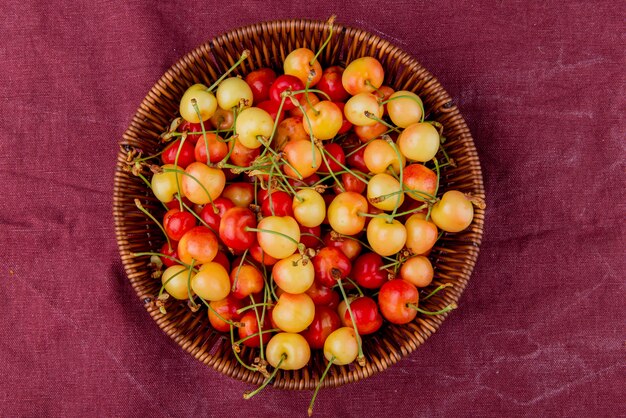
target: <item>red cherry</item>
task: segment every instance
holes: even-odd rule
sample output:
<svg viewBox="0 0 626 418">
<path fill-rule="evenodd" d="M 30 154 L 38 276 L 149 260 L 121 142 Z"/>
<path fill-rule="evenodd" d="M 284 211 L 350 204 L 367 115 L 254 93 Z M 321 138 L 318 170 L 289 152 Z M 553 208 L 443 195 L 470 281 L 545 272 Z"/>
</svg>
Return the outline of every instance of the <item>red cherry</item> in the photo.
<svg viewBox="0 0 626 418">
<path fill-rule="evenodd" d="M 318 174 L 315 173 L 310 176 L 300 180 L 300 179 L 289 178 L 288 181 L 294 188 L 311 186 L 312 185 L 318 182 L 319 182 L 320 178 Z"/>
<path fill-rule="evenodd" d="M 342 170 L 342 167 L 334 160 L 336 160 L 343 165 L 345 165 L 345 155 L 343 149 L 339 144 L 334 143 L 330 143 L 324 146 L 325 151 L 331 156 L 326 155 L 326 161 L 322 161 L 322 163 L 317 172 L 323 173 L 336 172 Z M 326 163 L 327 160 L 328 166 Z M 332 156 L 333 158 L 329 157 Z"/>
<path fill-rule="evenodd" d="M 271 216 L 293 216 L 293 210 L 292 206 L 293 200 L 291 196 L 287 193 L 282 191 L 275 191 L 268 194 L 263 201 L 261 207 L 261 211 L 264 217 Z"/>
<path fill-rule="evenodd" d="M 322 349 L 327 338 L 330 334 L 341 326 L 341 322 L 339 317 L 335 310 L 326 306 L 316 306 L 315 313 L 313 321 L 306 330 L 300 334 L 307 340 L 311 349 Z"/>
<path fill-rule="evenodd" d="M 194 146 L 202 135 L 193 133 L 202 133 L 202 127 L 200 123 L 192 123 L 185 120 L 178 128 L 178 132 L 188 132 L 189 134 L 187 137 L 186 142 L 188 141 Z M 203 122 L 204 124 L 205 131 L 213 129 L 209 120 Z"/>
<path fill-rule="evenodd" d="M 348 132 L 353 126 L 353 124 L 349 122 L 347 118 L 345 116 L 344 111 L 345 103 L 341 102 L 333 102 L 341 111 L 343 116 L 343 120 L 342 125 L 338 132 L 338 134 L 342 134 Z"/>
<path fill-rule="evenodd" d="M 418 305 L 419 295 L 417 288 L 410 283 L 400 279 L 394 279 L 384 284 L 380 289 L 378 299 L 380 310 L 384 318 L 390 322 L 396 324 L 405 324 L 412 321 L 417 316 L 417 310 L 407 305 L 412 304 Z"/>
<path fill-rule="evenodd" d="M 376 302 L 371 297 L 364 296 L 353 300 L 350 304 L 350 309 L 354 318 L 359 335 L 367 335 L 376 332 L 382 325 L 383 319 L 379 312 Z M 348 310 L 346 309 L 342 319 L 344 326 L 353 327 L 352 319 Z"/>
<path fill-rule="evenodd" d="M 213 260 L 213 262 L 217 263 L 221 265 L 225 268 L 226 271 L 230 271 L 230 263 L 228 258 L 224 252 L 220 251 L 218 251 L 218 252 Z"/>
<path fill-rule="evenodd" d="M 318 252 L 316 256 L 312 259 L 316 277 L 323 286 L 331 287 L 335 285 L 337 281 L 346 277 L 350 274 L 351 268 L 351 264 L 349 259 L 343 252 L 336 248 L 330 247 L 324 247 Z"/>
<path fill-rule="evenodd" d="M 177 248 L 177 243 L 172 242 L 171 245 L 172 245 L 171 249 L 167 242 L 163 244 L 160 250 L 160 253 L 178 259 Z M 161 256 L 160 259 L 165 266 L 168 267 L 178 264 L 176 261 L 168 257 Z"/>
<path fill-rule="evenodd" d="M 367 184 L 360 179 L 351 173 L 342 173 L 340 179 L 345 191 L 355 192 L 361 194 L 366 190 Z M 336 183 L 333 187 L 334 192 L 337 194 L 341 193 L 342 191 Z M 364 178 L 362 175 L 359 177 Z"/>
<path fill-rule="evenodd" d="M 237 140 L 232 140 L 228 143 L 233 147 L 230 157 L 230 162 L 238 166 L 243 167 L 247 167 L 259 156 L 261 151 L 261 147 L 254 149 L 247 148 L 243 145 Z M 231 171 L 229 170 L 224 170 L 225 174 Z"/>
<path fill-rule="evenodd" d="M 251 247 L 256 240 L 256 232 L 252 231 L 247 231 L 246 227 L 256 228 L 257 224 L 255 213 L 246 208 L 234 207 L 229 209 L 223 214 L 219 228 L 219 236 L 226 246 L 235 250 L 243 251 Z"/>
<path fill-rule="evenodd" d="M 196 219 L 190 212 L 182 211 L 176 208 L 170 210 L 164 215 L 163 222 L 163 226 L 168 237 L 173 240 L 178 241 L 182 238 L 185 233 L 196 226 Z"/>
<path fill-rule="evenodd" d="M 359 256 L 355 261 L 353 265 L 352 275 L 359 286 L 369 289 L 375 289 L 380 288 L 383 284 L 387 282 L 387 278 L 388 274 L 386 270 L 379 269 L 384 265 L 382 257 L 375 253 L 371 252 Z"/>
<path fill-rule="evenodd" d="M 230 324 L 224 321 L 212 311 L 216 311 L 222 318 L 232 321 L 239 321 L 241 315 L 236 312 L 243 307 L 243 302 L 229 295 L 226 298 L 219 301 L 211 302 L 210 304 L 213 309 L 208 309 L 208 315 L 210 323 L 215 330 L 222 332 L 230 332 Z"/>
<path fill-rule="evenodd" d="M 213 205 L 218 209 L 218 213 L 215 213 L 214 207 L 212 205 L 208 204 L 204 206 L 199 215 L 201 219 L 215 231 L 219 231 L 221 219 L 226 210 L 231 208 L 235 206 L 230 200 L 223 197 L 219 197 L 213 201 Z"/>
<path fill-rule="evenodd" d="M 304 85 L 301 80 L 294 76 L 290 75 L 281 75 L 275 80 L 270 89 L 270 100 L 280 103 L 282 99 L 281 95 L 285 90 L 296 91 L 304 90 Z M 296 106 L 290 98 L 287 98 L 284 103 L 283 108 L 286 111 L 295 108 Z M 303 92 L 292 97 L 299 102 L 303 95 Z"/>
<path fill-rule="evenodd" d="M 254 103 L 258 106 L 258 104 L 269 99 L 270 88 L 276 78 L 276 74 L 271 68 L 261 68 L 261 69 L 253 71 L 246 76 L 245 80 L 252 90 Z"/>
<path fill-rule="evenodd" d="M 349 238 L 333 239 L 330 232 L 325 235 L 323 240 L 326 246 L 329 247 L 337 248 L 351 260 L 356 259 L 362 250 L 362 246 L 360 242 Z"/>
<path fill-rule="evenodd" d="M 346 162 L 349 167 L 362 172 L 366 173 L 370 172 L 365 163 L 364 154 L 366 147 L 362 147 L 357 151 L 346 157 Z M 349 154 L 353 151 L 354 148 L 346 148 L 346 153 Z"/>
<path fill-rule="evenodd" d="M 284 105 L 281 111 L 280 115 L 278 115 L 278 111 L 280 106 L 280 102 L 270 101 L 272 100 L 267 100 L 257 104 L 256 107 L 260 108 L 264 110 L 276 121 L 278 116 L 278 125 L 284 120 L 285 116 Z"/>
<path fill-rule="evenodd" d="M 323 244 L 319 239 L 321 234 L 321 230 L 320 226 L 310 227 L 306 227 L 302 225 L 299 225 L 300 230 L 301 234 L 300 242 L 305 245 L 306 248 L 311 248 L 315 249 L 320 248 Z"/>
<path fill-rule="evenodd" d="M 188 139 L 181 145 L 181 141 L 180 139 L 173 142 L 166 147 L 161 155 L 161 159 L 164 164 L 174 164 L 176 160 L 176 155 L 180 146 L 180 152 L 178 158 L 178 166 L 183 169 L 187 167 L 191 163 L 195 162 L 194 146 Z"/>
<path fill-rule="evenodd" d="M 259 331 L 257 315 L 254 308 L 245 312 L 239 321 L 244 325 L 238 329 L 239 338 L 242 339 L 254 334 L 258 334 Z M 244 341 L 243 344 L 249 347 L 259 347 L 261 339 L 259 334 Z M 264 324 L 262 322 L 262 330 L 268 330 L 272 328 L 270 320 L 271 315 L 266 311 Z M 266 344 L 270 341 L 271 333 L 262 334 L 263 343 Z M 261 316 L 261 311 L 259 309 L 258 315 L 260 319 Z"/>
<path fill-rule="evenodd" d="M 332 291 L 330 298 L 331 298 L 330 302 L 325 306 L 327 306 L 335 310 L 337 309 L 342 299 L 338 292 L 336 291 Z"/>
<path fill-rule="evenodd" d="M 249 250 L 249 252 L 253 259 L 257 262 L 263 264 L 267 266 L 271 266 L 278 262 L 279 260 L 265 253 L 256 241 Z"/>
<path fill-rule="evenodd" d="M 326 305 L 330 304 L 333 300 L 333 293 L 336 293 L 329 287 L 322 285 L 317 278 L 305 293 L 310 296 L 313 301 L 315 305 Z"/>
<path fill-rule="evenodd" d="M 228 153 L 228 144 L 220 137 L 213 133 L 207 133 L 206 137 L 207 139 L 211 163 L 217 163 L 223 160 Z M 194 151 L 195 160 L 200 162 L 207 163 L 207 156 L 206 152 L 207 148 L 203 135 L 199 135 Z"/>
<path fill-rule="evenodd" d="M 320 81 L 316 84 L 316 88 L 324 92 L 330 97 L 332 101 L 338 102 L 342 102 L 348 99 L 349 95 L 342 85 L 342 75 L 344 71 L 344 68 L 337 66 L 332 66 L 325 69 L 322 74 Z"/>
<path fill-rule="evenodd" d="M 178 198 L 177 200 L 176 198 L 171 201 L 165 204 L 170 209 L 180 208 L 180 204 Z M 195 205 L 185 197 L 182 198 L 183 203 L 189 207 L 193 207 Z"/>
</svg>

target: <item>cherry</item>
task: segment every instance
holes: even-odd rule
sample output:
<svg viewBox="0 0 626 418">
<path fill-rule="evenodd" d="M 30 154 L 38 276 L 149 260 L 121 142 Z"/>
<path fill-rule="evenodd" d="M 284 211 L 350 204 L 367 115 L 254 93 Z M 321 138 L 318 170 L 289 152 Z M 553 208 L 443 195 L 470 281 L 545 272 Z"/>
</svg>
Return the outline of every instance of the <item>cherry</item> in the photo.
<svg viewBox="0 0 626 418">
<path fill-rule="evenodd" d="M 324 150 L 326 154 L 326 160 L 322 162 L 318 172 L 323 173 L 336 172 L 342 170 L 340 163 L 345 166 L 345 155 L 343 149 L 339 144 L 335 143 L 324 144 Z M 338 162 L 334 161 L 337 160 Z"/>
<path fill-rule="evenodd" d="M 259 334 L 259 325 L 254 308 L 245 312 L 239 321 L 242 325 L 238 330 L 239 338 L 243 339 L 250 336 L 253 336 L 246 339 L 241 343 L 247 346 L 255 348 L 260 346 L 262 337 L 263 344 L 267 344 L 271 337 L 271 333 L 263 333 L 261 338 Z M 261 325 L 263 330 L 267 330 L 271 329 L 272 325 L 270 321 L 270 315 L 266 312 L 264 321 Z M 258 312 L 259 319 L 262 317 L 261 312 Z"/>
<path fill-rule="evenodd" d="M 256 242 L 250 247 L 249 252 L 253 259 L 259 263 L 263 264 L 267 266 L 271 266 L 278 262 L 279 260 L 265 253 L 257 242 Z"/>
<path fill-rule="evenodd" d="M 178 259 L 177 247 L 177 243 L 171 243 L 171 247 L 166 241 L 160 249 L 160 253 L 164 255 L 169 257 L 160 256 L 161 261 L 166 267 L 170 267 L 174 265 L 178 264 L 174 259 Z"/>
<path fill-rule="evenodd" d="M 190 142 L 190 144 L 195 145 L 198 140 L 202 135 L 202 127 L 200 123 L 192 123 L 184 120 L 178 128 L 178 132 L 188 132 L 187 138 L 185 142 Z M 204 124 L 205 131 L 212 129 L 210 121 L 205 121 Z"/>
<path fill-rule="evenodd" d="M 174 141 L 166 147 L 161 155 L 162 164 L 174 164 L 176 160 L 176 156 L 178 152 L 178 166 L 183 169 L 195 161 L 194 150 L 194 146 L 188 139 L 183 143 L 182 143 L 180 139 Z"/>
<path fill-rule="evenodd" d="M 180 208 L 180 204 L 179 200 L 176 198 L 166 203 L 167 208 L 170 209 Z M 194 205 L 190 200 L 185 197 L 182 197 L 182 199 L 183 203 L 189 207 L 193 206 Z"/>
<path fill-rule="evenodd" d="M 255 214 L 247 208 L 234 207 L 226 210 L 222 217 L 219 229 L 219 236 L 226 246 L 235 250 L 243 251 L 251 247 L 256 240 L 256 233 L 246 229 L 256 227 L 257 223 Z"/>
<path fill-rule="evenodd" d="M 213 133 L 206 133 L 206 143 L 203 135 L 200 136 L 195 146 L 194 155 L 197 162 L 207 163 L 207 142 L 210 158 L 210 163 L 217 163 L 223 160 L 228 153 L 229 148 L 226 142 L 219 136 Z M 180 155 L 179 157 L 179 166 L 180 164 Z"/>
<path fill-rule="evenodd" d="M 336 248 L 340 250 L 351 260 L 356 259 L 360 253 L 362 249 L 362 245 L 358 240 L 347 238 L 334 238 L 330 232 L 325 235 L 323 240 L 326 246 Z"/>
<path fill-rule="evenodd" d="M 312 260 L 315 271 L 316 277 L 322 285 L 329 287 L 333 286 L 340 280 L 348 276 L 351 270 L 351 264 L 349 259 L 343 252 L 336 248 L 332 247 L 323 247 Z"/>
<path fill-rule="evenodd" d="M 278 118 L 279 125 L 285 118 L 285 113 L 284 108 L 278 115 L 280 104 L 281 103 L 269 100 L 264 100 L 266 101 L 261 102 L 256 105 L 257 107 L 266 111 L 272 118 L 275 122 Z"/>
<path fill-rule="evenodd" d="M 417 316 L 417 310 L 409 306 L 409 304 L 417 306 L 419 299 L 419 294 L 417 288 L 412 284 L 406 281 L 399 279 L 394 279 L 384 284 L 381 288 L 378 297 L 378 301 L 381 313 L 385 319 L 394 324 L 405 324 L 412 321 Z"/>
<path fill-rule="evenodd" d="M 374 333 L 382 326 L 383 319 L 379 312 L 376 302 L 370 297 L 365 296 L 363 297 L 359 297 L 350 302 L 350 308 L 355 321 L 357 330 L 360 335 L 366 335 Z M 344 326 L 352 327 L 353 323 L 350 314 L 351 313 L 346 310 L 341 319 Z"/>
<path fill-rule="evenodd" d="M 348 192 L 353 192 L 361 194 L 366 190 L 367 185 L 362 179 L 364 176 L 360 172 L 360 178 L 355 175 L 351 173 L 342 173 L 340 178 L 344 189 Z M 338 194 L 342 192 L 342 191 L 336 183 L 333 187 L 333 190 Z"/>
<path fill-rule="evenodd" d="M 276 74 L 271 68 L 261 68 L 261 69 L 253 71 L 246 76 L 245 80 L 252 91 L 254 103 L 258 104 L 269 99 L 270 89 L 273 83 L 276 79 Z"/>
<path fill-rule="evenodd" d="M 230 274 L 230 283 L 233 288 L 232 291 L 232 296 L 238 299 L 244 299 L 251 295 L 259 292 L 263 290 L 264 284 L 263 276 L 257 268 L 249 264 L 241 264 L 233 263 L 233 269 Z"/>
<path fill-rule="evenodd" d="M 202 209 L 199 215 L 202 220 L 210 227 L 215 231 L 219 233 L 219 229 L 222 217 L 227 210 L 235 206 L 232 201 L 223 197 L 219 197 L 213 201 L 213 205 L 205 205 Z M 215 213 L 214 207 L 218 209 L 218 213 Z"/>
<path fill-rule="evenodd" d="M 339 317 L 335 310 L 326 306 L 316 306 L 315 313 L 313 321 L 306 330 L 301 333 L 307 341 L 312 349 L 322 349 L 327 338 L 332 332 L 341 327 L 341 322 Z"/>
<path fill-rule="evenodd" d="M 337 300 L 339 299 L 337 292 L 333 291 L 331 287 L 324 286 L 320 283 L 319 279 L 316 278 L 313 283 L 306 292 L 310 296 L 313 301 L 315 305 L 330 305 L 334 301 L 335 297 L 334 295 L 337 295 Z"/>
<path fill-rule="evenodd" d="M 324 92 L 330 97 L 332 101 L 339 102 L 344 102 L 349 96 L 348 92 L 344 88 L 342 84 L 342 75 L 344 71 L 344 68 L 337 66 L 332 66 L 323 70 L 322 75 L 316 86 L 316 88 Z"/>
<path fill-rule="evenodd" d="M 277 370 L 279 369 L 286 370 L 297 370 L 302 368 L 310 361 L 310 348 L 305 338 L 298 334 L 284 332 L 274 335 L 267 345 L 266 351 L 266 355 L 268 363 Z M 243 397 L 247 399 L 253 395 L 249 394 Z"/>
<path fill-rule="evenodd" d="M 297 91 L 304 90 L 304 85 L 301 80 L 294 76 L 285 74 L 276 78 L 270 88 L 270 100 L 280 103 L 282 100 L 282 93 L 288 90 L 291 91 Z M 289 98 L 284 101 L 283 110 L 289 110 L 295 108 L 296 104 Z M 303 94 L 302 92 L 293 96 L 296 101 L 299 101 Z"/>
<path fill-rule="evenodd" d="M 222 196 L 232 201 L 235 206 L 246 208 L 253 203 L 254 199 L 254 185 L 250 183 L 246 182 L 236 182 L 230 184 L 226 186 L 222 193 Z"/>
<path fill-rule="evenodd" d="M 180 260 L 184 263 L 191 264 L 193 260 L 199 264 L 211 262 L 216 256 L 218 248 L 218 243 L 217 238 L 213 232 L 208 228 L 203 226 L 198 226 L 191 229 L 185 233 L 179 242 L 177 249 Z"/>
<path fill-rule="evenodd" d="M 167 293 L 176 299 L 181 300 L 189 299 L 189 295 L 193 296 L 193 294 L 188 287 L 188 281 L 189 279 L 193 280 L 194 274 L 189 268 L 181 265 L 175 265 L 167 268 L 163 273 L 161 277 L 161 282 L 164 289 Z"/>
<path fill-rule="evenodd" d="M 341 102 L 336 102 L 335 100 L 334 104 L 339 108 L 342 113 L 342 125 L 337 134 L 343 134 L 349 131 L 353 126 L 353 124 L 346 118 L 344 113 L 345 103 Z"/>
<path fill-rule="evenodd" d="M 214 257 L 213 262 L 217 263 L 223 266 L 226 271 L 230 271 L 230 262 L 228 258 L 224 252 L 220 251 L 217 252 L 215 259 Z"/>
<path fill-rule="evenodd" d="M 347 147 L 346 150 L 350 155 L 347 156 L 346 159 L 347 164 L 351 167 L 362 172 L 368 173 L 369 169 L 365 162 L 365 148 L 367 147 L 362 147 L 355 151 L 354 152 L 354 148 Z"/>
<path fill-rule="evenodd" d="M 323 245 L 319 238 L 321 234 L 321 230 L 320 226 L 308 227 L 304 226 L 300 223 L 300 242 L 307 248 L 317 249 Z"/>
<path fill-rule="evenodd" d="M 274 191 L 266 195 L 268 196 L 264 198 L 261 205 L 261 212 L 264 217 L 271 216 L 293 216 L 292 201 L 292 197 L 288 193 L 281 191 Z"/>
<path fill-rule="evenodd" d="M 224 321 L 224 319 L 235 322 L 240 320 L 241 316 L 237 311 L 243 307 L 243 303 L 241 300 L 234 298 L 231 294 L 222 300 L 210 302 L 211 309 L 208 309 L 208 317 L 211 324 L 214 329 L 221 332 L 229 332 L 231 325 L 227 322 Z"/>
<path fill-rule="evenodd" d="M 384 266 L 382 256 L 372 252 L 369 252 L 358 257 L 353 264 L 352 275 L 355 279 L 358 285 L 364 288 L 371 289 L 376 289 L 381 287 L 387 280 L 387 271 L 380 268 Z"/>
<path fill-rule="evenodd" d="M 261 151 L 260 148 L 248 148 L 242 144 L 239 140 L 229 140 L 229 145 L 232 149 L 230 156 L 230 160 L 234 165 L 242 167 L 247 167 L 259 156 Z"/>
<path fill-rule="evenodd" d="M 182 211 L 176 208 L 175 209 L 171 209 L 164 215 L 163 224 L 165 231 L 169 238 L 176 241 L 180 241 L 184 234 L 191 229 L 196 226 L 196 219 L 190 212 Z"/>
</svg>

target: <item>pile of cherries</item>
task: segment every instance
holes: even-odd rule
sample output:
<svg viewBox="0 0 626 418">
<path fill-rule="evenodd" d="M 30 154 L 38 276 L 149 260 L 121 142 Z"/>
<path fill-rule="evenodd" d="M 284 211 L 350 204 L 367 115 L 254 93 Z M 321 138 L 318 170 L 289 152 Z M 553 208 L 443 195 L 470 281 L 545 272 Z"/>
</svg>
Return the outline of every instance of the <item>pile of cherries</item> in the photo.
<svg viewBox="0 0 626 418">
<path fill-rule="evenodd" d="M 165 145 L 161 153 L 144 157 L 135 148 L 128 155 L 129 171 L 143 179 L 166 210 L 161 222 L 136 199 L 136 205 L 163 230 L 166 240 L 159 252 L 135 254 L 150 257 L 162 287 L 156 303 L 164 314 L 171 299 L 186 300 L 193 311 L 205 305 L 212 328 L 229 336 L 238 361 L 245 367 L 262 373 L 268 378 L 260 388 L 243 396 L 249 398 L 271 381 L 278 369 L 293 370 L 307 366 L 313 349 L 322 349 L 329 366 L 365 362 L 360 337 L 377 332 L 386 321 L 398 325 L 413 321 L 417 314 L 436 315 L 454 309 L 454 304 L 434 313 L 420 309 L 419 303 L 447 286 L 442 285 L 425 295 L 417 290 L 431 285 L 434 273 L 428 254 L 443 232 L 462 232 L 473 220 L 473 198 L 453 189 L 441 194 L 439 180 L 441 167 L 454 164 L 443 150 L 442 125 L 424 120 L 425 113 L 421 98 L 411 91 L 396 91 L 383 84 L 385 76 L 381 63 L 373 57 L 358 58 L 343 67 L 334 66 L 323 69 L 317 59 L 326 42 L 317 53 L 302 47 L 289 53 L 283 63 L 284 74 L 278 75 L 270 67 L 253 71 L 243 78 L 228 75 L 248 57 L 248 52 L 212 86 L 196 84 L 188 88 L 180 102 L 180 114 L 160 137 Z M 246 364 L 239 355 L 242 346 L 259 348 L 254 364 Z"/>
</svg>

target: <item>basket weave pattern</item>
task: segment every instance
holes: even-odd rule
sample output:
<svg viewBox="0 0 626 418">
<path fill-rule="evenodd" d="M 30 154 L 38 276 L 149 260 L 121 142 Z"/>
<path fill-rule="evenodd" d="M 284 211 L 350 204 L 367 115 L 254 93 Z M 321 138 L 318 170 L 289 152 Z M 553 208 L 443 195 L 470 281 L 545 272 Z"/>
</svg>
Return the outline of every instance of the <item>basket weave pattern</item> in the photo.
<svg viewBox="0 0 626 418">
<path fill-rule="evenodd" d="M 260 384 L 264 376 L 241 367 L 233 355 L 229 338 L 211 329 L 205 309 L 192 313 L 182 301 L 177 305 L 171 298 L 167 303 L 167 314 L 161 314 L 154 301 L 161 282 L 150 277 L 148 257 L 132 257 L 133 252 L 156 251 L 164 241 L 161 231 L 134 206 L 134 198 L 140 199 L 145 208 L 153 213 L 159 213 L 163 208 L 141 180 L 124 170 L 128 146 L 143 149 L 145 156 L 159 150 L 159 137 L 177 112 L 179 101 L 187 87 L 195 83 L 211 84 L 238 59 L 244 49 L 251 50 L 251 56 L 235 72 L 241 76 L 261 67 L 277 67 L 292 49 L 303 47 L 317 50 L 327 37 L 329 29 L 323 21 L 289 20 L 260 23 L 229 32 L 203 44 L 182 58 L 162 76 L 144 99 L 123 136 L 115 177 L 113 207 L 117 241 L 127 276 L 146 309 L 161 329 L 198 360 L 229 376 L 249 383 Z M 453 188 L 485 199 L 483 182 L 478 156 L 468 128 L 459 111 L 438 81 L 414 59 L 387 41 L 361 30 L 335 24 L 332 39 L 319 58 L 322 66 L 343 65 L 358 57 L 373 56 L 381 62 L 385 70 L 385 83 L 397 90 L 411 90 L 423 99 L 428 119 L 438 121 L 444 126 L 445 148 L 457 167 L 443 167 L 441 175 L 441 189 Z M 322 386 L 333 387 L 365 378 L 388 367 L 417 348 L 440 326 L 446 315 L 428 316 L 419 314 L 411 324 L 400 326 L 385 324 L 377 334 L 363 338 L 363 348 L 367 361 L 366 365 L 333 366 Z M 445 235 L 437 243 L 430 255 L 435 271 L 433 286 L 446 283 L 455 285 L 422 303 L 423 309 L 438 310 L 459 299 L 468 281 L 476 261 L 482 236 L 484 209 L 475 209 L 474 222 L 465 232 Z M 314 389 L 325 366 L 322 353 L 317 351 L 312 353 L 310 365 L 298 371 L 279 371 L 273 383 L 274 387 L 286 389 Z M 250 363 L 256 352 L 243 346 L 240 357 Z"/>
</svg>

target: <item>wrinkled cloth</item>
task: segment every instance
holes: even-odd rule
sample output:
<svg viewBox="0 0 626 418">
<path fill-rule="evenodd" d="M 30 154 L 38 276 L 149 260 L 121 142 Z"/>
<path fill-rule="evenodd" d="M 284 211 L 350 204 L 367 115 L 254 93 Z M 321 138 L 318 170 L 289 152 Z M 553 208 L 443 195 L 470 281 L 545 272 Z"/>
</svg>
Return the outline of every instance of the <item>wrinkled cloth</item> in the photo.
<svg viewBox="0 0 626 418">
<path fill-rule="evenodd" d="M 279 18 L 306 17 L 324 20 L 335 12 L 342 24 L 363 28 L 388 40 L 412 54 L 442 82 L 460 108 L 473 134 L 484 171 L 487 205 L 484 239 L 473 275 L 458 308 L 423 346 L 388 370 L 363 381 L 319 393 L 315 416 L 469 416 L 616 416 L 624 413 L 626 380 L 624 283 L 625 259 L 625 99 L 624 10 L 611 1 L 483 2 L 353 2 L 294 3 L 271 1 L 222 2 L 58 1 L 8 0 L 1 9 L 0 81 L 0 182 L 2 186 L 0 227 L 0 416 L 222 416 L 304 416 L 312 392 L 287 392 L 269 388 L 248 402 L 241 395 L 252 387 L 224 376 L 196 361 L 162 332 L 145 311 L 126 278 L 116 246 L 112 215 L 112 192 L 118 142 L 147 91 L 178 58 L 206 40 L 242 25 Z"/>
</svg>

